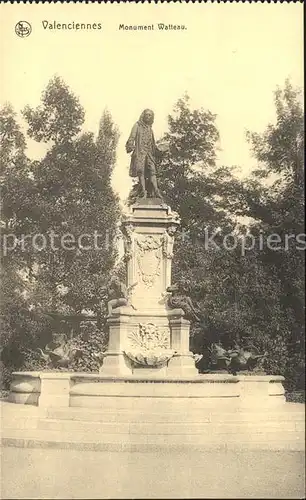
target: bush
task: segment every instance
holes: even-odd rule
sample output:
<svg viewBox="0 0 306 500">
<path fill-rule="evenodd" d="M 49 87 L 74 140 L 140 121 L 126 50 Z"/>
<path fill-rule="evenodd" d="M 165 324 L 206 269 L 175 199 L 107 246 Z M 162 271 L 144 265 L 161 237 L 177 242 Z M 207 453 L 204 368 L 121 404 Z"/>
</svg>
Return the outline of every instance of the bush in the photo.
<svg viewBox="0 0 306 500">
<path fill-rule="evenodd" d="M 9 389 L 10 384 L 12 376 L 11 377 L 12 371 L 9 367 L 7 367 L 1 360 L 0 363 L 0 388 L 1 394 Z"/>
<path fill-rule="evenodd" d="M 105 331 L 99 329 L 95 323 L 91 321 L 84 321 L 80 326 L 80 334 L 71 341 L 71 346 L 80 349 L 81 355 L 69 365 L 69 369 L 73 371 L 98 372 L 101 365 L 101 359 L 99 359 L 99 355 L 106 350 L 108 341 L 108 336 Z"/>
<path fill-rule="evenodd" d="M 67 341 L 68 350 L 77 349 L 80 351 L 80 356 L 72 360 L 68 365 L 68 367 L 51 367 L 43 358 L 38 349 L 34 350 L 34 349 L 23 350 L 22 355 L 24 361 L 20 369 L 26 371 L 63 371 L 98 372 L 101 364 L 101 359 L 99 359 L 99 355 L 106 350 L 107 344 L 107 336 L 104 331 L 100 330 L 94 321 L 83 321 L 80 326 L 80 333 L 71 339 Z"/>
<path fill-rule="evenodd" d="M 305 390 L 301 391 L 286 392 L 285 397 L 286 395 L 286 400 L 287 402 L 296 403 L 305 403 Z"/>
</svg>

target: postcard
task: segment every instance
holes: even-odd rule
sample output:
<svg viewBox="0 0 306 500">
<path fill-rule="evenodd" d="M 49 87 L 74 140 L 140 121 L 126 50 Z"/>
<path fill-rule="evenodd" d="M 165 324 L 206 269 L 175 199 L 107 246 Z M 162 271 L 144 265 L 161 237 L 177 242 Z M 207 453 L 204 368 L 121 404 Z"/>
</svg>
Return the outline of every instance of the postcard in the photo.
<svg viewBox="0 0 306 500">
<path fill-rule="evenodd" d="M 73 2 L 0 2 L 1 81 L 0 85 L 1 195 L 1 388 L 2 498 L 302 498 L 304 494 L 304 405 L 305 401 L 304 266 L 305 241 L 304 210 L 303 9 L 299 2 Z"/>
</svg>

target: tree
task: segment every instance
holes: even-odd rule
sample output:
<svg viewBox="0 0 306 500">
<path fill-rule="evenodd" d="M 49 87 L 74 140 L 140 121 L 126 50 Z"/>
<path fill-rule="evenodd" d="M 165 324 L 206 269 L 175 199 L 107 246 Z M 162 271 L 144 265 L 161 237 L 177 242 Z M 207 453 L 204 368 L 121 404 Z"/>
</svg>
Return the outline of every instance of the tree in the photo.
<svg viewBox="0 0 306 500">
<path fill-rule="evenodd" d="M 30 209 L 30 202 L 34 184 L 31 175 L 30 162 L 25 153 L 26 147 L 26 143 L 25 138 L 17 121 L 17 117 L 11 105 L 7 103 L 0 111 L 0 131 L 1 161 L 0 165 L 1 187 L 1 218 L 3 231 L 2 235 L 7 234 L 11 231 L 17 234 L 24 230 L 25 216 Z M 10 242 L 13 246 L 13 237 Z"/>
<path fill-rule="evenodd" d="M 111 174 L 115 162 L 118 133 L 109 113 L 105 112 L 102 117 L 97 142 L 92 133 L 79 133 L 84 119 L 84 111 L 70 89 L 56 76 L 48 85 L 42 97 L 42 105 L 35 110 L 27 107 L 23 113 L 29 125 L 28 134 L 36 140 L 52 144 L 45 157 L 39 162 L 33 162 L 32 169 L 36 187 L 35 202 L 39 213 L 32 220 L 32 232 L 40 236 L 38 248 L 34 249 L 36 269 L 32 274 L 35 278 L 40 296 L 44 295 L 48 300 L 43 306 L 52 309 L 60 309 L 67 312 L 79 312 L 83 309 L 99 310 L 103 285 L 114 264 L 117 249 L 113 241 L 116 234 L 116 225 L 119 214 L 118 199 L 111 187 Z M 40 242 L 48 244 L 39 249 Z"/>
<path fill-rule="evenodd" d="M 17 238 L 28 228 L 27 211 L 30 207 L 31 193 L 33 189 L 33 180 L 30 175 L 30 163 L 25 153 L 26 143 L 24 136 L 17 121 L 15 112 L 10 105 L 5 105 L 0 112 L 1 178 L 1 277 L 1 374 L 2 386 L 6 387 L 10 380 L 11 371 L 20 368 L 23 362 L 25 350 L 34 346 L 38 339 L 48 328 L 48 322 L 44 316 L 31 310 L 28 291 L 23 278 L 22 272 L 26 263 L 26 259 L 17 242 Z"/>
<path fill-rule="evenodd" d="M 42 96 L 42 104 L 35 109 L 25 108 L 23 115 L 28 125 L 28 135 L 35 140 L 47 143 L 47 153 L 41 161 L 32 161 L 25 156 L 26 140 L 19 126 L 13 110 L 8 104 L 0 113 L 2 157 L 1 169 L 2 191 L 2 215 L 3 237 L 12 237 L 13 249 L 3 254 L 2 281 L 5 293 L 2 302 L 2 323 L 5 340 L 1 358 L 7 383 L 11 369 L 41 367 L 35 347 L 45 345 L 56 325 L 48 313 L 52 311 L 77 314 L 84 309 L 90 309 L 100 315 L 99 322 L 101 328 L 101 300 L 106 295 L 103 287 L 112 269 L 117 253 L 116 236 L 119 213 L 118 199 L 111 187 L 111 175 L 116 159 L 118 132 L 109 112 L 104 112 L 101 119 L 98 139 L 91 133 L 82 133 L 81 129 L 84 119 L 84 111 L 76 97 L 60 78 L 55 77 L 49 83 Z M 91 351 L 104 334 L 100 331 L 100 336 L 87 341 L 88 349 L 84 359 L 91 359 Z"/>
<path fill-rule="evenodd" d="M 119 138 L 119 131 L 117 126 L 113 122 L 110 112 L 106 108 L 103 113 L 100 121 L 98 134 L 97 141 L 97 145 L 99 153 L 99 157 L 105 177 L 106 181 L 109 182 L 116 162 L 116 151 Z"/>
<path fill-rule="evenodd" d="M 244 201 L 248 213 L 254 220 L 253 229 L 255 233 L 260 231 L 266 235 L 277 234 L 281 243 L 277 249 L 266 246 L 259 257 L 271 279 L 280 282 L 280 292 L 278 300 L 287 318 L 287 328 L 284 328 L 287 348 L 288 346 L 287 376 L 293 377 L 294 365 L 301 365 L 301 358 L 304 358 L 304 344 L 305 302 L 304 291 L 305 285 L 304 278 L 305 263 L 303 235 L 304 231 L 304 164 L 303 160 L 304 144 L 304 117 L 301 91 L 293 87 L 287 80 L 283 89 L 278 88 L 275 93 L 276 123 L 268 125 L 265 131 L 261 134 L 248 132 L 248 137 L 253 153 L 259 164 L 259 168 L 254 172 L 253 179 L 245 186 Z M 265 187 L 262 183 L 273 175 L 270 187 Z"/>
<path fill-rule="evenodd" d="M 70 90 L 60 77 L 55 76 L 48 84 L 42 95 L 42 103 L 35 110 L 26 105 L 23 114 L 27 121 L 29 127 L 27 132 L 29 136 L 39 142 L 45 142 L 52 141 L 56 144 L 60 144 L 70 142 L 80 131 L 84 121 L 85 112 L 78 99 Z"/>
</svg>

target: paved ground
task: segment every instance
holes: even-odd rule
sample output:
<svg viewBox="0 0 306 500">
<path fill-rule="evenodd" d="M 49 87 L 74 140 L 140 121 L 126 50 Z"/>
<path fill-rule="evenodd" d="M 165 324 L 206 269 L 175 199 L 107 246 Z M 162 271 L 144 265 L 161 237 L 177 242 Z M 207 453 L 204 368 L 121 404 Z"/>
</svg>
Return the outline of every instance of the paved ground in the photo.
<svg viewBox="0 0 306 500">
<path fill-rule="evenodd" d="M 158 498 L 250 498 L 301 499 L 305 497 L 304 484 L 304 454 L 300 452 L 253 451 L 243 452 L 192 452 L 188 454 L 181 452 L 159 453 L 99 452 L 66 450 L 2 448 L 2 499 L 55 499 Z"/>
</svg>

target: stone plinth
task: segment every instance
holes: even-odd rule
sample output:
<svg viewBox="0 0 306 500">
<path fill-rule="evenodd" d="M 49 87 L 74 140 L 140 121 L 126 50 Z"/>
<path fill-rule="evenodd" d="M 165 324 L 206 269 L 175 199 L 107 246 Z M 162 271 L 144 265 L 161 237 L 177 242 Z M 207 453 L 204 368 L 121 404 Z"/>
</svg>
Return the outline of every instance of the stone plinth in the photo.
<svg viewBox="0 0 306 500">
<path fill-rule="evenodd" d="M 41 392 L 39 400 L 39 406 L 46 407 L 69 407 L 70 399 L 71 373 L 67 372 L 40 372 L 41 388 Z"/>
<path fill-rule="evenodd" d="M 10 391 L 8 399 L 10 402 L 33 405 L 38 405 L 38 401 L 41 393 L 41 385 L 40 372 L 36 372 L 14 372 L 12 381 L 10 385 Z"/>
<path fill-rule="evenodd" d="M 282 409 L 285 402 L 282 376 L 258 375 L 203 374 L 192 376 L 175 376 L 159 374 L 154 376 L 144 369 L 130 375 L 118 376 L 108 376 L 100 374 L 57 372 L 14 372 L 9 401 L 24 404 L 38 405 L 42 407 L 99 407 L 109 410 L 138 408 L 149 411 L 173 411 L 170 409 L 180 409 L 185 412 L 190 408 L 196 409 L 227 407 L 229 411 L 239 411 L 250 407 L 251 411 L 267 408 Z M 32 393 L 37 396 L 31 399 Z"/>
<path fill-rule="evenodd" d="M 125 257 L 127 265 L 127 286 L 133 286 L 132 303 L 139 312 L 146 311 L 151 311 L 153 316 L 157 311 L 166 311 L 165 303 L 162 299 L 162 295 L 171 283 L 171 265 L 173 253 L 174 234 L 180 222 L 178 215 L 172 211 L 166 204 L 151 204 L 149 199 L 145 202 L 136 204 L 131 207 L 130 213 L 126 214 L 122 223 L 122 231 L 124 235 L 125 247 Z"/>
<path fill-rule="evenodd" d="M 170 207 L 155 200 L 148 199 L 132 206 L 130 212 L 124 216 L 122 223 L 122 231 L 124 238 L 127 285 L 131 290 L 130 300 L 131 306 L 114 309 L 112 315 L 107 321 L 109 332 L 109 345 L 100 372 L 103 375 L 121 376 L 129 374 L 139 375 L 143 370 L 143 375 L 176 375 L 181 376 L 198 374 L 192 354 L 189 350 L 189 333 L 190 323 L 183 318 L 184 313 L 181 309 L 175 310 L 169 310 L 165 296 L 166 288 L 171 285 L 171 267 L 173 254 L 174 234 L 180 222 L 178 215 L 171 211 Z"/>
</svg>

